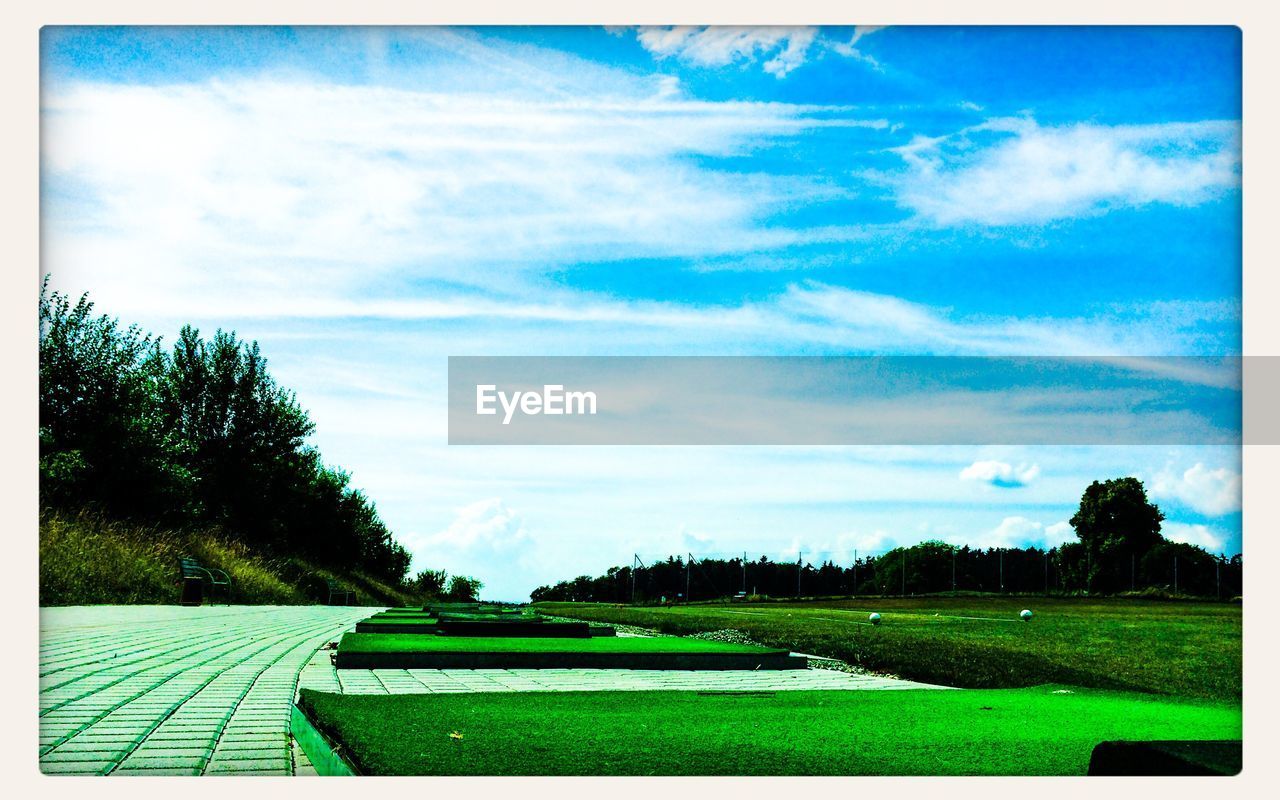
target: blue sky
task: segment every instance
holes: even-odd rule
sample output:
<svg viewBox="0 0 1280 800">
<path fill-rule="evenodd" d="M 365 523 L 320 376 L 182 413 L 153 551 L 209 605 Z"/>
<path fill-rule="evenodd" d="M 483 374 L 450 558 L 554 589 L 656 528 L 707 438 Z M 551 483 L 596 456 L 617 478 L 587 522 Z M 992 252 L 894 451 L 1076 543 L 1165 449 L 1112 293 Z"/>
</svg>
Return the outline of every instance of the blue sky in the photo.
<svg viewBox="0 0 1280 800">
<path fill-rule="evenodd" d="M 449 448 L 444 441 L 447 355 L 631 355 L 734 354 L 1231 355 L 1240 354 L 1240 33 L 1234 28 L 125 29 L 45 28 L 43 38 L 43 267 L 65 291 L 90 291 L 102 309 L 170 336 L 186 321 L 259 339 L 276 372 L 318 421 L 317 445 L 366 489 L 422 565 L 477 573 L 497 596 L 517 598 L 539 583 L 630 561 L 631 552 L 865 552 L 934 537 L 975 543 L 1050 544 L 1071 536 L 1063 524 L 1090 479 L 1138 474 L 1168 513 L 1167 534 L 1229 552 L 1240 550 L 1239 451 L 1232 447 L 644 448 Z"/>
</svg>

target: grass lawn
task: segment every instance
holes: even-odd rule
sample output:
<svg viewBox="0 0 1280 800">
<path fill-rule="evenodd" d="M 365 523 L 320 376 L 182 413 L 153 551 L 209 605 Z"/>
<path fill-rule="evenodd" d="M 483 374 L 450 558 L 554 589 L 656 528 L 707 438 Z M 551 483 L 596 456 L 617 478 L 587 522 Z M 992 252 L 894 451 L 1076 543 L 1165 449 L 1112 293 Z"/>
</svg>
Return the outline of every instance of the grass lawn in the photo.
<svg viewBox="0 0 1280 800">
<path fill-rule="evenodd" d="M 477 693 L 452 695 L 341 695 L 302 690 L 300 705 L 366 774 L 394 775 L 1084 775 L 1093 745 L 1109 739 L 1239 739 L 1242 714 L 1237 704 L 1202 701 L 1173 701 L 1155 696 L 1084 689 L 1061 695 L 1044 686 L 1018 690 L 937 691 L 793 691 L 772 693 L 612 692 Z"/>
<path fill-rule="evenodd" d="M 1072 599 L 988 597 L 921 597 L 778 603 L 745 603 L 667 607 L 632 607 L 603 604 L 544 603 L 537 606 L 549 614 L 591 621 L 637 625 L 682 634 L 733 628 L 764 644 L 839 658 L 850 663 L 920 681 L 972 688 L 1009 688 L 1051 683 L 1153 692 L 1239 702 L 1242 691 L 1242 609 L 1239 604 L 1123 599 Z M 1020 609 L 1031 608 L 1036 615 L 1029 624 L 1016 621 Z M 872 610 L 884 615 L 880 627 L 864 624 Z"/>
<path fill-rule="evenodd" d="M 509 638 L 452 636 L 426 637 L 413 634 L 346 633 L 340 641 L 339 652 L 382 653 L 417 652 L 523 652 L 554 653 L 577 652 L 602 653 L 706 653 L 785 654 L 789 651 L 736 644 L 669 637 L 640 638 L 636 637 L 600 637 L 567 639 L 545 638 Z"/>
</svg>

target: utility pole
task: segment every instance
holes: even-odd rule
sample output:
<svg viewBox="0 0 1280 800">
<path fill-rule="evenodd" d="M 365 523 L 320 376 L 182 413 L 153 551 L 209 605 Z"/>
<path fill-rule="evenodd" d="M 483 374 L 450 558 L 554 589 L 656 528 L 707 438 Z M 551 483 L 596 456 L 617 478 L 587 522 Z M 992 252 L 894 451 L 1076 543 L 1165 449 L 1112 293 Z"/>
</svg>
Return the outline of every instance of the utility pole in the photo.
<svg viewBox="0 0 1280 800">
<path fill-rule="evenodd" d="M 1046 549 L 1043 555 L 1044 565 L 1044 593 L 1047 597 L 1049 593 L 1049 567 L 1048 550 Z"/>
<path fill-rule="evenodd" d="M 951 554 L 951 587 L 953 595 L 956 593 L 956 548 L 953 547 Z"/>
<path fill-rule="evenodd" d="M 1004 550 L 1002 547 L 999 552 L 999 587 L 1001 592 L 1003 592 L 1005 588 L 1003 572 L 1003 558 Z"/>
<path fill-rule="evenodd" d="M 742 565 L 742 591 L 745 596 L 747 584 L 747 572 L 746 568 L 747 560 L 747 554 L 744 550 Z"/>
<path fill-rule="evenodd" d="M 686 585 L 685 600 L 687 603 L 690 599 L 691 567 L 693 558 L 692 553 L 688 554 L 688 560 L 686 563 Z"/>
<path fill-rule="evenodd" d="M 635 604 L 637 563 L 640 561 L 638 554 L 633 554 L 633 560 L 631 572 L 631 603 Z"/>
<path fill-rule="evenodd" d="M 905 597 L 906 591 L 906 549 L 905 546 L 902 550 L 901 559 L 901 595 Z"/>
<path fill-rule="evenodd" d="M 798 554 L 797 571 L 797 590 L 796 595 L 798 599 L 801 595 L 801 584 L 803 565 L 803 553 L 801 550 Z"/>
<path fill-rule="evenodd" d="M 853 552 L 853 561 L 852 565 L 853 581 L 853 593 L 856 597 L 858 591 L 857 574 L 857 566 L 858 560 L 856 547 Z"/>
<path fill-rule="evenodd" d="M 1215 558 L 1215 574 L 1216 596 L 1219 601 L 1221 598 L 1220 575 L 1220 561 Z"/>
</svg>

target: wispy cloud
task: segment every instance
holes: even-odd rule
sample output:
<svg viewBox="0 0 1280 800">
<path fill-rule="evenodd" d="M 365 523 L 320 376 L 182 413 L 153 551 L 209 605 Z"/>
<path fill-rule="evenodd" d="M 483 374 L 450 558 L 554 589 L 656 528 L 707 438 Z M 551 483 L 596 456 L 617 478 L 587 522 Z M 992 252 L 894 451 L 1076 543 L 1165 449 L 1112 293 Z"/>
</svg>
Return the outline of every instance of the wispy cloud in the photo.
<svg viewBox="0 0 1280 800">
<path fill-rule="evenodd" d="M 881 28 L 877 26 L 858 26 L 847 41 L 827 39 L 817 27 L 795 26 L 776 27 L 706 26 L 649 26 L 635 28 L 636 38 L 644 48 L 658 58 L 675 58 L 686 64 L 703 67 L 723 67 L 735 64 L 747 65 L 759 62 L 766 73 L 782 78 L 805 63 L 815 51 L 831 51 L 878 68 L 878 61 L 856 48 L 860 40 Z"/>
<path fill-rule="evenodd" d="M 710 102 L 670 97 L 656 81 L 640 95 L 629 75 L 586 96 L 472 93 L 430 87 L 420 91 L 263 78 L 161 86 L 78 83 L 58 86 L 44 97 L 44 162 L 49 195 L 47 267 L 57 275 L 93 262 L 97 288 L 147 275 L 150 291 L 179 290 L 217 296 L 229 265 L 236 265 L 240 296 L 327 285 L 337 296 L 380 281 L 433 279 L 478 285 L 519 284 L 523 269 L 590 259 L 699 256 L 759 250 L 795 240 L 795 232 L 772 233 L 758 224 L 769 212 L 830 197 L 839 190 L 824 182 L 797 176 L 728 172 L 700 166 L 690 158 L 740 155 L 818 127 L 885 124 L 824 108 L 753 102 Z"/>
<path fill-rule="evenodd" d="M 898 150 L 909 171 L 892 179 L 898 202 L 924 219 L 940 225 L 974 224 L 998 226 L 1048 223 L 1060 219 L 1101 213 L 1114 208 L 1132 208 L 1158 203 L 1180 206 L 1197 205 L 1240 186 L 1240 128 L 1237 122 L 1219 121 L 1108 126 L 1089 122 L 1049 128 L 1027 118 L 993 120 L 949 136 L 916 139 Z"/>
</svg>

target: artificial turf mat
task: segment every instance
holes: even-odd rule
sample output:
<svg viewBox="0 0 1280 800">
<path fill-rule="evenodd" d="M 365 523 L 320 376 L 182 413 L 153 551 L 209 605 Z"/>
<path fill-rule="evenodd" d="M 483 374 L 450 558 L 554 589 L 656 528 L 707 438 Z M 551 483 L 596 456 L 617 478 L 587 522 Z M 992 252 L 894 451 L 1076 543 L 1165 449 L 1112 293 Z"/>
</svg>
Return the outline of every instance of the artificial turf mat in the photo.
<svg viewBox="0 0 1280 800">
<path fill-rule="evenodd" d="M 1204 701 L 1176 701 L 1149 695 L 1060 687 L 1004 690 L 790 691 L 772 693 L 602 692 L 475 693 L 428 695 L 340 695 L 304 689 L 298 703 L 366 774 L 397 775 L 1085 775 L 1093 747 L 1102 740 L 1239 739 L 1242 732 L 1240 706 Z"/>
<path fill-rule="evenodd" d="M 778 669 L 803 668 L 808 664 L 804 658 L 791 657 L 788 650 L 676 637 L 599 637 L 564 639 L 449 636 L 424 636 L 412 633 L 357 633 L 345 633 L 339 644 L 336 663 L 339 668 L 622 668 L 649 669 Z"/>
<path fill-rule="evenodd" d="M 339 642 L 339 652 L 594 652 L 617 653 L 706 653 L 729 654 L 788 654 L 788 650 L 680 637 L 597 637 L 582 639 L 507 638 L 453 636 L 447 637 L 423 637 L 411 634 L 374 634 L 346 633 Z"/>
</svg>

